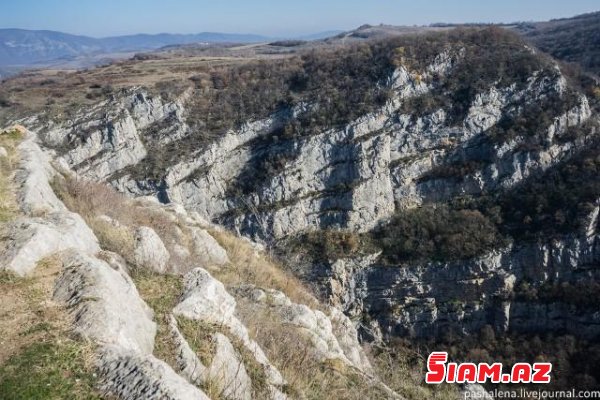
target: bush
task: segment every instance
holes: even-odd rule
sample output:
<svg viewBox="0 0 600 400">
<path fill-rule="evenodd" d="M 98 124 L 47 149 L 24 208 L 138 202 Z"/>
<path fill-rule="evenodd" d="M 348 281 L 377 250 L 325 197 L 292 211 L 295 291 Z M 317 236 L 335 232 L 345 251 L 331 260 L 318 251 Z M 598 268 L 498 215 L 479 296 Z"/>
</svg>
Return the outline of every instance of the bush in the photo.
<svg viewBox="0 0 600 400">
<path fill-rule="evenodd" d="M 498 229 L 516 239 L 535 240 L 542 237 L 549 238 L 571 233 L 584 228 L 584 223 L 600 195 L 600 147 L 597 142 L 592 142 L 584 150 L 538 176 L 531 177 L 509 191 L 493 196 L 485 196 L 475 201 L 475 206 L 485 215 L 497 221 Z"/>
<path fill-rule="evenodd" d="M 303 233 L 294 239 L 293 243 L 288 244 L 296 251 L 301 251 L 305 253 L 314 260 L 333 260 L 350 257 L 357 254 L 367 246 L 365 238 L 355 233 L 347 231 L 329 230 L 316 230 Z"/>
<path fill-rule="evenodd" d="M 422 260 L 435 260 L 440 261 L 464 259 L 470 258 L 506 244 L 505 240 L 498 232 L 495 225 L 486 217 L 477 210 L 455 210 L 443 205 L 437 205 L 402 211 L 398 212 L 389 222 L 372 232 L 373 242 L 382 247 L 384 260 L 390 263 L 408 262 Z"/>
</svg>

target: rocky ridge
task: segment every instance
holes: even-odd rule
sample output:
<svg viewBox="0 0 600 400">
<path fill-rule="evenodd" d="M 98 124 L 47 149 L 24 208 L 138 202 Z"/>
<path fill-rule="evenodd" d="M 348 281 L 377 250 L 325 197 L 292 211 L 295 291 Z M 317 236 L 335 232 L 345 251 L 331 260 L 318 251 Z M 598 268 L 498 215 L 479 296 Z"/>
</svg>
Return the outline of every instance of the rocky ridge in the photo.
<svg viewBox="0 0 600 400">
<path fill-rule="evenodd" d="M 168 144 L 190 134 L 185 107 L 186 97 L 168 103 L 137 88 L 80 116 L 68 125 L 39 128 L 38 133 L 49 146 L 69 149 L 59 153 L 58 162 L 86 179 L 106 181 L 130 196 L 156 196 L 159 200 L 183 205 L 186 210 L 197 212 L 202 219 L 221 223 L 249 237 L 271 243 L 306 230 L 335 228 L 364 233 L 383 223 L 398 210 L 449 200 L 457 196 L 473 196 L 509 189 L 571 157 L 596 139 L 597 131 L 584 125 L 595 118 L 587 96 L 572 89 L 557 65 L 552 70 L 534 71 L 519 85 L 500 86 L 494 83 L 475 96 L 459 121 L 444 107 L 419 115 L 405 112 L 405 103 L 436 90 L 440 83 L 431 78 L 452 79 L 453 68 L 465 53 L 460 47 L 439 53 L 428 66 L 417 72 L 400 65 L 383 84 L 393 92 L 392 98 L 378 110 L 345 125 L 304 137 L 278 140 L 276 132 L 289 120 L 296 118 L 312 105 L 304 104 L 246 124 L 167 167 L 163 180 L 140 179 L 128 169 L 143 167 L 146 150 L 144 133 L 151 127 L 160 144 Z M 492 325 L 501 333 L 513 328 L 520 331 L 568 329 L 592 336 L 597 332 L 597 316 L 587 311 L 572 321 L 566 304 L 530 304 L 509 299 L 522 282 L 530 282 L 537 286 L 556 281 L 576 283 L 596 276 L 592 265 L 597 261 L 596 228 L 591 225 L 587 235 L 566 237 L 558 244 L 516 244 L 465 262 L 447 263 L 420 263 L 392 269 L 378 265 L 376 258 L 367 260 L 342 260 L 322 266 L 305 266 L 309 277 L 318 281 L 325 296 L 355 318 L 368 313 L 378 323 L 377 334 L 429 336 L 452 324 L 462 332 L 475 332 L 484 325 Z M 571 106 L 552 116 L 549 126 L 539 127 L 539 144 L 530 145 L 531 138 L 524 134 L 497 139 L 489 133 L 508 119 L 519 119 L 533 104 L 557 98 Z M 273 154 L 283 156 L 283 164 L 260 181 L 252 182 L 252 172 Z M 476 166 L 459 176 L 435 175 L 438 171 L 469 163 Z M 567 134 L 574 129 L 586 130 L 585 134 L 571 137 Z M 562 251 L 573 255 L 569 264 L 563 261 Z M 553 316 L 541 322 L 543 313 Z M 250 191 L 238 189 L 242 182 Z"/>
<path fill-rule="evenodd" d="M 180 301 L 170 312 L 168 326 L 176 351 L 176 363 L 170 364 L 156 355 L 157 332 L 160 328 L 153 310 L 143 299 L 130 275 L 132 267 L 150 274 L 172 274 L 179 269 L 165 266 L 174 261 L 159 235 L 150 227 L 140 227 L 131 235 L 137 238 L 131 266 L 121 255 L 101 249 L 98 239 L 80 215 L 68 210 L 64 203 L 56 196 L 53 182 L 68 173 L 52 162 L 52 154 L 41 149 L 35 136 L 28 132 L 18 149 L 21 161 L 14 180 L 18 186 L 16 195 L 23 214 L 8 224 L 1 254 L 3 269 L 21 276 L 30 275 L 41 260 L 51 255 L 60 257 L 63 267 L 55 283 L 54 300 L 64 305 L 72 318 L 72 330 L 81 337 L 91 340 L 96 346 L 96 362 L 102 393 L 120 398 L 210 399 L 204 389 L 210 381 L 224 399 L 257 399 L 256 387 L 250 376 L 265 375 L 267 387 L 264 395 L 274 399 L 285 399 L 286 380 L 268 358 L 236 315 L 236 301 L 222 284 L 203 268 L 197 266 L 185 275 Z M 339 315 L 328 317 L 306 306 L 296 305 L 311 315 L 319 315 L 319 320 L 306 320 L 299 329 L 313 340 L 322 360 L 336 359 L 376 382 L 357 337 L 356 329 Z M 197 252 L 205 268 L 216 268 L 230 262 L 224 249 L 182 209 L 145 202 L 144 206 L 172 221 L 191 224 L 195 234 L 188 255 Z M 207 341 L 215 346 L 210 365 L 203 364 L 178 327 L 178 320 L 195 321 L 219 328 L 220 332 L 211 333 Z M 346 321 L 343 330 L 332 331 L 333 321 Z M 332 348 L 323 349 L 316 345 L 327 341 Z M 263 371 L 247 373 L 258 364 Z M 242 351 L 250 356 L 250 361 L 240 355 Z M 391 398 L 399 397 L 389 391 Z M 322 324 L 330 328 L 323 331 Z"/>
</svg>

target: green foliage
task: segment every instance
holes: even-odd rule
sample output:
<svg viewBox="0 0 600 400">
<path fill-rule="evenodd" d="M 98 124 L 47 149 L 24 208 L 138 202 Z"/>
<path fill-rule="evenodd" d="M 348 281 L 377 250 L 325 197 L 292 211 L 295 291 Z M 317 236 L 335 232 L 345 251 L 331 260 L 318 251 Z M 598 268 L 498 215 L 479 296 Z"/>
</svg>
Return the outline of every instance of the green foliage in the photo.
<svg viewBox="0 0 600 400">
<path fill-rule="evenodd" d="M 500 230 L 516 239 L 532 240 L 542 237 L 551 237 L 573 232 L 584 227 L 583 222 L 593 209 L 595 203 L 600 196 L 600 148 L 596 142 L 592 142 L 586 149 L 540 175 L 532 177 L 508 191 L 494 196 L 485 196 L 473 202 L 473 206 L 496 222 Z"/>
<path fill-rule="evenodd" d="M 431 35 L 419 36 L 413 39 L 414 43 L 408 43 L 402 47 L 409 54 L 407 58 L 421 68 L 425 67 L 422 60 L 428 60 L 445 48 L 464 49 L 463 57 L 454 65 L 449 79 L 433 78 L 434 90 L 405 102 L 402 112 L 415 115 L 423 115 L 441 108 L 447 110 L 454 121 L 459 121 L 465 116 L 472 101 L 476 95 L 492 86 L 507 87 L 515 83 L 519 89 L 535 71 L 544 70 L 546 74 L 553 74 L 550 60 L 530 51 L 518 35 L 498 27 L 490 27 L 483 29 L 456 29 L 448 32 Z"/>
<path fill-rule="evenodd" d="M 438 205 L 400 211 L 386 224 L 378 228 L 372 233 L 373 241 L 382 247 L 384 260 L 390 263 L 395 263 L 419 260 L 436 260 L 443 261 L 470 258 L 506 244 L 505 239 L 501 236 L 493 223 L 477 210 L 455 210 L 443 205 Z"/>
<path fill-rule="evenodd" d="M 100 399 L 94 388 L 95 378 L 84 363 L 85 354 L 80 344 L 68 340 L 57 343 L 38 342 L 31 345 L 18 354 L 9 359 L 0 369 L 0 398 L 7 400 L 18 399 L 28 400 L 65 399 Z"/>
</svg>

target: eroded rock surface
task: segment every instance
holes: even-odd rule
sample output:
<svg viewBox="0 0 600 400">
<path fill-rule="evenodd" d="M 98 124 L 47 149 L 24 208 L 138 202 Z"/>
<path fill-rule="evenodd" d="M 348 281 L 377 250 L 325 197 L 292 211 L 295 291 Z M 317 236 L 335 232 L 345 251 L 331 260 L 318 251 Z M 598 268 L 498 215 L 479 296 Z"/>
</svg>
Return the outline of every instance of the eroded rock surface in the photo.
<svg viewBox="0 0 600 400">
<path fill-rule="evenodd" d="M 158 273 L 165 273 L 167 269 L 170 256 L 169 253 L 161 239 L 152 228 L 142 226 L 136 229 L 134 237 L 134 258 L 136 263 L 142 268 L 146 268 Z"/>
</svg>

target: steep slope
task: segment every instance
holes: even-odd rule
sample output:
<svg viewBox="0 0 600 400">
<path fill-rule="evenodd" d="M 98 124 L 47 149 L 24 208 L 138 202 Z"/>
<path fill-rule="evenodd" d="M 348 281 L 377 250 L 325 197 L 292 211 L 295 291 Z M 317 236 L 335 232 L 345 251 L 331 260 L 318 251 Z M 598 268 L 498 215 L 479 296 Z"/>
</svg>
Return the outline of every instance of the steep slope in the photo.
<svg viewBox="0 0 600 400">
<path fill-rule="evenodd" d="M 375 393 L 378 398 L 403 399 L 377 377 L 377 372 L 358 341 L 356 329 L 349 319 L 337 310 L 320 304 L 299 282 L 284 272 L 266 256 L 260 246 L 239 238 L 176 205 L 165 207 L 151 200 L 130 201 L 103 185 L 79 180 L 52 162 L 52 154 L 41 149 L 32 133 L 20 128 L 1 133 L 0 140 L 8 149 L 2 158 L 3 176 L 17 187 L 3 204 L 2 239 L 0 243 L 3 338 L 11 341 L 0 354 L 0 396 L 42 398 L 48 395 L 82 398 L 241 399 L 325 398 L 333 391 L 352 399 Z M 34 376 L 23 372 L 28 363 L 37 367 Z"/>
<path fill-rule="evenodd" d="M 586 143 L 583 136 L 571 141 L 565 133 L 583 124 L 591 116 L 589 98 L 571 87 L 555 65 L 507 33 L 493 29 L 395 40 L 361 48 L 339 65 L 332 56 L 321 56 L 333 64 L 320 78 L 298 69 L 296 60 L 272 68 L 275 82 L 264 80 L 247 89 L 249 97 L 259 89 L 271 98 L 242 97 L 239 110 L 217 107 L 239 89 L 235 80 L 221 89 L 213 77 L 213 101 L 205 103 L 198 98 L 204 90 L 189 90 L 174 101 L 167 102 L 142 90 L 131 90 L 76 117 L 72 125 L 41 130 L 48 144 L 60 149 L 67 164 L 84 177 L 110 181 L 122 191 L 138 195 L 158 194 L 162 200 L 174 200 L 210 219 L 222 221 L 246 234 L 264 239 L 279 238 L 309 228 L 343 228 L 365 232 L 393 214 L 395 210 L 433 201 L 444 201 L 459 193 L 478 194 L 498 188 L 509 188 L 535 172 L 544 170 Z M 438 172 L 455 170 L 461 175 L 461 165 L 469 166 L 462 182 L 449 184 Z M 356 79 L 341 82 L 336 80 L 340 68 L 355 68 Z M 299 68 L 323 70 L 323 65 L 309 56 Z M 364 67 L 362 54 L 379 56 L 379 65 Z M 278 95 L 292 97 L 291 102 L 281 108 Z"/>
<path fill-rule="evenodd" d="M 314 287 L 319 299 L 352 317 L 353 335 L 372 342 L 392 342 L 398 336 L 415 342 L 449 340 L 457 358 L 466 356 L 457 344 L 477 335 L 502 339 L 489 341 L 488 350 L 502 352 L 503 339 L 517 341 L 513 335 L 569 334 L 594 344 L 599 333 L 596 296 L 600 255 L 597 238 L 600 191 L 598 159 L 598 84 L 566 72 L 551 58 L 531 47 L 514 33 L 495 27 L 403 36 L 267 61 L 202 66 L 177 79 L 151 86 L 123 88 L 91 106 L 72 109 L 68 118 L 41 115 L 24 121 L 55 154 L 57 165 L 82 179 L 106 183 L 131 197 L 150 197 L 166 205 L 143 206 L 164 216 L 132 215 L 156 231 L 163 245 L 150 233 L 103 205 L 103 196 L 89 195 L 71 203 L 70 209 L 86 215 L 85 203 L 97 204 L 87 219 L 105 249 L 133 255 L 136 243 L 147 240 L 155 253 L 144 262 L 128 260 L 132 265 L 145 264 L 159 275 L 169 271 L 188 276 L 171 284 L 185 299 L 180 304 L 172 298 L 165 304 L 155 300 L 167 327 L 184 331 L 187 322 L 215 325 L 209 300 L 200 309 L 182 303 L 203 297 L 201 287 L 221 298 L 222 326 L 203 335 L 234 334 L 232 341 L 253 348 L 240 325 L 261 332 L 237 307 L 253 310 L 252 316 L 275 317 L 305 333 L 308 326 L 318 327 L 303 337 L 314 347 L 353 368 L 364 359 L 358 351 L 345 349 L 346 340 L 329 341 L 338 313 L 313 307 L 304 295 L 299 298 L 282 289 L 244 279 L 227 288 L 228 296 L 213 279 L 227 281 L 232 273 L 226 269 L 192 270 L 191 249 L 194 228 L 209 230 L 208 235 L 220 239 L 211 223 L 219 223 L 276 251 L 282 262 Z M 142 295 L 150 304 L 155 275 L 136 277 Z M 519 340 L 529 359 L 544 356 L 543 347 Z M 584 367 L 571 375 L 594 387 L 599 380 Z M 269 358 L 281 350 L 276 340 L 257 340 Z M 177 215 L 180 232 L 165 228 L 164 210 Z M 283 390 L 280 379 L 262 376 L 263 387 Z M 75 197 L 86 192 L 71 181 L 63 192 Z M 175 269 L 163 261 L 166 253 L 180 257 Z M 247 260 L 234 261 L 230 247 L 226 254 L 239 269 Z M 180 367 L 189 372 L 197 361 L 189 360 Z M 572 349 L 592 346 L 579 341 Z M 556 347 L 560 340 L 546 339 Z"/>
<path fill-rule="evenodd" d="M 546 22 L 518 24 L 515 29 L 523 35 L 540 49 L 550 54 L 558 59 L 579 64 L 585 69 L 595 74 L 600 75 L 600 24 L 600 12 L 595 12 L 568 18 L 553 20 Z"/>
</svg>

